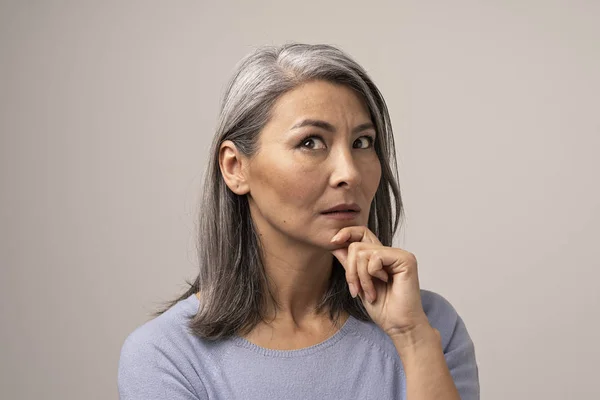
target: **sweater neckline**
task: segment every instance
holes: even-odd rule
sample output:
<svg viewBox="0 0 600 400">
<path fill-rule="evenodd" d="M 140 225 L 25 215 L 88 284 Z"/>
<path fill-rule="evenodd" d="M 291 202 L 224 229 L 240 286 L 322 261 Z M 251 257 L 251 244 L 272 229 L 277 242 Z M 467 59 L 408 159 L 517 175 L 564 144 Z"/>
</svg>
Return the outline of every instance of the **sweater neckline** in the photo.
<svg viewBox="0 0 600 400">
<path fill-rule="evenodd" d="M 257 345 L 238 335 L 236 335 L 228 339 L 232 343 L 239 347 L 247 349 L 267 357 L 286 358 L 301 357 L 309 355 L 326 349 L 336 344 L 348 333 L 355 329 L 359 321 L 350 314 L 347 319 L 339 330 L 330 337 L 319 343 L 308 347 L 290 350 L 280 350 L 265 348 Z M 200 304 L 195 293 L 188 297 L 188 301 L 193 307 L 196 312 Z"/>
</svg>

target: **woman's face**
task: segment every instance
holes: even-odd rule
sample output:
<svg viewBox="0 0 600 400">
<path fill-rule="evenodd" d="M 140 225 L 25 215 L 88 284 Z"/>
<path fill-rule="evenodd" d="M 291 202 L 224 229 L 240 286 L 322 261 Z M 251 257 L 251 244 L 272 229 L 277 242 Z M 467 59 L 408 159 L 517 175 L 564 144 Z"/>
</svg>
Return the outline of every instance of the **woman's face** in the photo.
<svg viewBox="0 0 600 400">
<path fill-rule="evenodd" d="M 304 84 L 285 94 L 275 103 L 271 120 L 259 134 L 259 149 L 249 162 L 246 171 L 252 217 L 260 232 L 268 241 L 269 235 L 284 235 L 289 239 L 322 248 L 331 249 L 330 239 L 343 227 L 357 225 L 367 225 L 370 206 L 381 178 L 381 165 L 374 148 L 376 131 L 366 106 L 353 90 L 345 86 L 322 81 L 313 81 Z M 341 206 L 342 212 L 326 212 L 335 206 Z"/>
</svg>

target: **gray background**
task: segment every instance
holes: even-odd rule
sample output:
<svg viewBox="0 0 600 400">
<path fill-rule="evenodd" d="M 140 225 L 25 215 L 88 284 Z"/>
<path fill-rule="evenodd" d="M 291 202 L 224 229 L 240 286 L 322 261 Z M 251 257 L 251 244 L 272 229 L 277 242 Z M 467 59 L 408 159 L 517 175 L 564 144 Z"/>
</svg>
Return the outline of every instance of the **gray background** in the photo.
<svg viewBox="0 0 600 400">
<path fill-rule="evenodd" d="M 350 53 L 368 70 L 388 101 L 397 139 L 402 191 L 408 217 L 396 244 L 418 255 L 422 287 L 445 295 L 463 317 L 476 345 L 483 399 L 600 399 L 598 384 L 599 277 L 600 169 L 600 1 L 295 1 L 258 1 L 243 2 L 141 1 L 3 1 L 0 7 L 0 202 L 0 322 L 0 399 L 115 399 L 117 362 L 123 340 L 161 301 L 173 298 L 195 273 L 194 228 L 200 182 L 224 87 L 236 62 L 255 46 L 296 41 L 335 44 Z"/>
</svg>

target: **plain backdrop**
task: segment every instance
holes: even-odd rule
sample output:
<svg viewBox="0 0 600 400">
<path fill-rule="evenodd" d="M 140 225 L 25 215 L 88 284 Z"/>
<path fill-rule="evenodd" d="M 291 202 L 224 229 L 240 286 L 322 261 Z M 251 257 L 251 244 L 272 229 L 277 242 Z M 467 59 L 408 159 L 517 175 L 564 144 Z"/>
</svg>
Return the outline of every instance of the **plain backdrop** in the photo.
<svg viewBox="0 0 600 400">
<path fill-rule="evenodd" d="M 397 245 L 414 253 L 419 261 L 421 287 L 443 294 L 464 319 L 477 349 L 482 399 L 600 399 L 598 376 L 600 193 L 600 1 L 560 1 L 346 1 L 39 1 L 2 1 L 0 8 L 0 268 L 0 399 L 117 399 L 117 365 L 122 342 L 163 301 L 174 298 L 196 274 L 195 227 L 202 176 L 223 90 L 236 62 L 256 46 L 293 41 L 336 44 L 367 69 L 388 102 L 397 141 L 401 189 L 407 218 L 397 237 Z"/>
</svg>

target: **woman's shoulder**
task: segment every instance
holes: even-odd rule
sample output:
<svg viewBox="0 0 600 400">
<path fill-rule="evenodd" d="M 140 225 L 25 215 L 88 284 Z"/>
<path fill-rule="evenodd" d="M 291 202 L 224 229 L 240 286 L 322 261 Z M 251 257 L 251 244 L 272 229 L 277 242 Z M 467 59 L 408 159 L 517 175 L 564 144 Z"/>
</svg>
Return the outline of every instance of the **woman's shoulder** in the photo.
<svg viewBox="0 0 600 400">
<path fill-rule="evenodd" d="M 201 353 L 200 342 L 188 329 L 189 317 L 195 314 L 194 308 L 197 304 L 197 298 L 191 296 L 186 299 L 180 301 L 158 317 L 148 321 L 134 329 L 126 338 L 121 348 L 118 369 L 118 385 L 121 398 L 160 398 L 167 389 L 171 393 L 202 393 L 202 383 L 195 380 L 194 367 L 190 362 L 190 354 Z"/>
<path fill-rule="evenodd" d="M 452 341 L 455 344 L 461 342 L 469 344 L 472 342 L 463 319 L 451 301 L 439 293 L 433 291 L 421 289 L 421 295 L 422 305 L 431 326 L 440 332 L 443 346 L 446 350 Z"/>
<path fill-rule="evenodd" d="M 480 393 L 477 362 L 475 352 L 475 347 L 463 318 L 450 301 L 440 294 L 431 291 L 421 290 L 423 308 L 428 318 L 430 325 L 440 332 L 442 345 L 447 365 L 460 392 L 462 398 L 479 399 Z"/>
<path fill-rule="evenodd" d="M 450 322 L 456 318 L 458 314 L 455 308 L 449 300 L 439 293 L 429 290 L 421 289 L 421 299 L 423 308 L 431 324 L 433 322 L 438 324 L 442 324 Z"/>
<path fill-rule="evenodd" d="M 125 357 L 130 353 L 150 352 L 162 349 L 166 345 L 176 342 L 184 341 L 188 341 L 191 336 L 188 329 L 188 323 L 190 318 L 194 316 L 197 310 L 198 302 L 197 296 L 193 295 L 178 302 L 162 314 L 136 327 L 126 338 L 122 346 L 121 353 L 121 357 Z"/>
</svg>

